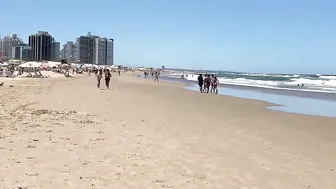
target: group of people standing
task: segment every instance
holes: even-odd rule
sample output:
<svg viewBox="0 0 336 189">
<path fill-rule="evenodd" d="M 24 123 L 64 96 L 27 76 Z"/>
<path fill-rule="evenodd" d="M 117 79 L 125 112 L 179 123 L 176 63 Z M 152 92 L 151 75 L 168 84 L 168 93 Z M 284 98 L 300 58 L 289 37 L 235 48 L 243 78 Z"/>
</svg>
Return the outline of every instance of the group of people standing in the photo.
<svg viewBox="0 0 336 189">
<path fill-rule="evenodd" d="M 198 84 L 200 88 L 200 92 L 203 93 L 213 93 L 217 94 L 218 92 L 218 85 L 219 81 L 215 75 L 205 74 L 203 78 L 203 74 L 199 74 L 198 79 Z"/>
<path fill-rule="evenodd" d="M 152 76 L 153 79 L 154 77 L 154 82 L 159 82 L 160 70 L 152 70 L 151 68 L 150 72 Z M 144 71 L 144 78 L 147 78 L 149 76 L 149 72 L 148 71 Z"/>
<path fill-rule="evenodd" d="M 94 70 L 96 78 L 97 78 L 97 88 L 100 88 L 101 80 L 103 77 L 103 73 L 104 71 L 105 84 L 107 89 L 109 89 L 110 84 L 110 80 L 112 76 L 110 70 L 108 69 L 103 69 L 105 70 L 101 69 L 97 69 L 95 70 Z"/>
</svg>

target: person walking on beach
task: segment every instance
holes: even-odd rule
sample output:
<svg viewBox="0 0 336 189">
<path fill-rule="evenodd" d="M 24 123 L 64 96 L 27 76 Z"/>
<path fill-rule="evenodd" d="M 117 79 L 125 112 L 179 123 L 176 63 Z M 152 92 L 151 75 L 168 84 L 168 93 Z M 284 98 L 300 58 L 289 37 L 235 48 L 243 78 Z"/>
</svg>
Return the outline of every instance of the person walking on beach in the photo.
<svg viewBox="0 0 336 189">
<path fill-rule="evenodd" d="M 218 87 L 217 89 L 219 81 L 216 76 L 214 76 L 213 81 L 213 93 L 218 94 Z"/>
<path fill-rule="evenodd" d="M 101 68 L 98 72 L 97 77 L 97 88 L 100 88 L 100 83 L 103 76 L 102 75 L 102 70 Z"/>
<path fill-rule="evenodd" d="M 204 89 L 206 93 L 209 93 L 210 86 L 211 82 L 210 75 L 206 75 L 204 81 Z"/>
<path fill-rule="evenodd" d="M 210 81 L 210 92 L 213 93 L 214 91 L 214 74 L 211 74 Z"/>
<path fill-rule="evenodd" d="M 159 71 L 156 71 L 154 75 L 154 82 L 159 82 Z"/>
<path fill-rule="evenodd" d="M 198 84 L 200 88 L 200 91 L 202 94 L 203 90 L 203 86 L 204 80 L 202 74 L 199 74 L 198 79 Z"/>
<path fill-rule="evenodd" d="M 109 85 L 111 76 L 110 70 L 108 68 L 105 73 L 105 84 L 107 88 L 108 89 L 109 89 Z"/>
</svg>

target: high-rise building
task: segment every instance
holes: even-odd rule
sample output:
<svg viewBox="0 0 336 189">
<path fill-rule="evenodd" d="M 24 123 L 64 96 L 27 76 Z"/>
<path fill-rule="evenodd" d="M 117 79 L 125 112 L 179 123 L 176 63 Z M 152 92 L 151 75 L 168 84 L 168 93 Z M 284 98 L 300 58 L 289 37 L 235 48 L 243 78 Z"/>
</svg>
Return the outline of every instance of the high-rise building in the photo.
<svg viewBox="0 0 336 189">
<path fill-rule="evenodd" d="M 32 48 L 29 46 L 25 44 L 23 44 L 19 46 L 12 47 L 12 58 L 15 59 L 26 61 L 31 61 L 32 59 Z"/>
<path fill-rule="evenodd" d="M 0 35 L 0 58 L 2 58 L 3 51 L 2 50 L 2 39 Z"/>
<path fill-rule="evenodd" d="M 12 58 L 12 47 L 21 45 L 24 42 L 19 38 L 18 38 L 17 34 L 12 34 L 12 35 L 4 37 L 1 41 L 1 56 L 5 56 L 3 57 L 10 59 Z"/>
<path fill-rule="evenodd" d="M 53 39 L 51 35 L 48 32 L 42 31 L 37 32 L 39 33 L 29 36 L 29 46 L 33 47 L 32 48 L 33 53 L 32 58 L 35 61 L 51 60 L 52 58 L 52 47 Z"/>
<path fill-rule="evenodd" d="M 69 41 L 67 43 L 63 45 L 62 54 L 63 52 L 62 56 L 62 59 L 66 59 L 72 61 L 76 61 L 77 57 L 76 56 L 76 51 L 77 49 L 76 44 L 73 43 L 75 42 Z"/>
<path fill-rule="evenodd" d="M 77 42 L 75 42 L 72 49 L 72 61 L 74 61 L 78 62 L 79 61 L 78 54 L 79 54 L 78 51 L 78 46 Z"/>
<path fill-rule="evenodd" d="M 97 37 L 95 38 L 94 49 L 94 53 L 93 55 L 94 61 L 93 63 L 97 65 L 105 65 L 106 63 L 106 48 L 107 50 L 106 41 L 108 39 L 104 38 L 101 38 Z"/>
<path fill-rule="evenodd" d="M 113 65 L 114 63 L 114 39 L 107 39 L 106 42 L 106 61 L 105 61 L 106 63 L 104 64 L 109 65 Z"/>
<path fill-rule="evenodd" d="M 64 45 L 63 47 L 60 51 L 60 58 L 61 60 L 66 58 L 63 57 L 65 57 L 64 54 Z"/>
<path fill-rule="evenodd" d="M 92 36 L 90 33 L 86 36 L 81 36 L 78 38 L 77 38 L 78 52 L 78 61 L 81 63 L 94 63 L 94 48 L 95 40 L 96 36 Z"/>
<path fill-rule="evenodd" d="M 102 38 L 102 37 L 91 35 L 91 33 L 90 33 L 86 36 L 81 36 L 78 38 L 75 46 L 77 47 L 75 53 L 74 51 L 74 56 L 77 58 L 80 63 L 90 63 L 98 65 L 113 65 L 113 60 L 114 43 L 113 39 Z"/>
<path fill-rule="evenodd" d="M 52 42 L 51 56 L 51 60 L 54 61 L 60 61 L 60 43 L 55 41 Z"/>
</svg>

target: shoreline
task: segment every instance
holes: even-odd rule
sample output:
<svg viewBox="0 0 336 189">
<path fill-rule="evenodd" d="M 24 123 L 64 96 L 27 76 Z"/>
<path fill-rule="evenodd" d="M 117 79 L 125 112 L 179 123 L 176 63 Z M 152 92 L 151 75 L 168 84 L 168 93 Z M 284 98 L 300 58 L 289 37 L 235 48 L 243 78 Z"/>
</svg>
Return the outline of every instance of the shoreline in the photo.
<svg viewBox="0 0 336 189">
<path fill-rule="evenodd" d="M 248 90 L 266 93 L 270 94 L 287 95 L 300 97 L 305 98 L 310 98 L 324 100 L 336 102 L 336 93 L 321 92 L 307 91 L 293 90 L 289 90 L 285 88 L 284 89 L 280 88 L 270 88 L 264 87 L 266 88 L 260 87 L 249 86 L 239 85 L 227 84 L 219 83 L 219 86 L 231 88 L 236 89 Z M 196 83 L 198 82 L 189 80 L 169 77 L 165 76 L 160 77 L 164 80 L 178 82 L 189 84 L 198 84 Z"/>
<path fill-rule="evenodd" d="M 333 113 L 336 108 L 336 104 L 335 101 L 328 101 L 325 99 L 318 98 L 304 97 L 300 95 L 289 95 L 285 93 L 274 92 L 270 92 L 266 90 L 255 90 L 254 87 L 248 87 L 242 88 L 238 86 L 223 85 L 219 85 L 219 95 L 230 96 L 238 98 L 242 98 L 252 100 L 257 100 L 262 101 L 268 103 L 265 109 L 282 112 L 297 114 L 316 116 L 327 117 L 333 118 L 336 117 L 336 113 Z M 186 90 L 198 91 L 198 87 L 196 83 L 191 81 L 175 80 L 170 80 L 170 78 L 163 78 L 164 81 L 175 83 L 181 83 L 185 85 Z"/>
</svg>

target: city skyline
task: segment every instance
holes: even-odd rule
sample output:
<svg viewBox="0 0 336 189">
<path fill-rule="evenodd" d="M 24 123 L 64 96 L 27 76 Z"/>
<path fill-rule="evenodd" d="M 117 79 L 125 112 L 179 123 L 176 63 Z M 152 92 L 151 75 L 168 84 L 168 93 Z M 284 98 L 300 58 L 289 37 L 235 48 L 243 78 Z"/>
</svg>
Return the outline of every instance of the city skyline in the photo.
<svg viewBox="0 0 336 189">
<path fill-rule="evenodd" d="M 89 31 L 87 35 L 81 35 L 72 41 L 68 41 L 61 47 L 61 43 L 55 40 L 55 38 L 47 31 L 39 31 L 36 33 L 28 36 L 28 42 L 26 42 L 15 33 L 6 35 L 4 38 L 0 37 L 0 57 L 11 59 L 21 59 L 25 61 L 61 61 L 61 59 L 67 59 L 65 60 L 81 63 L 87 63 L 101 65 L 114 65 L 114 40 L 110 38 L 93 35 Z"/>
</svg>

